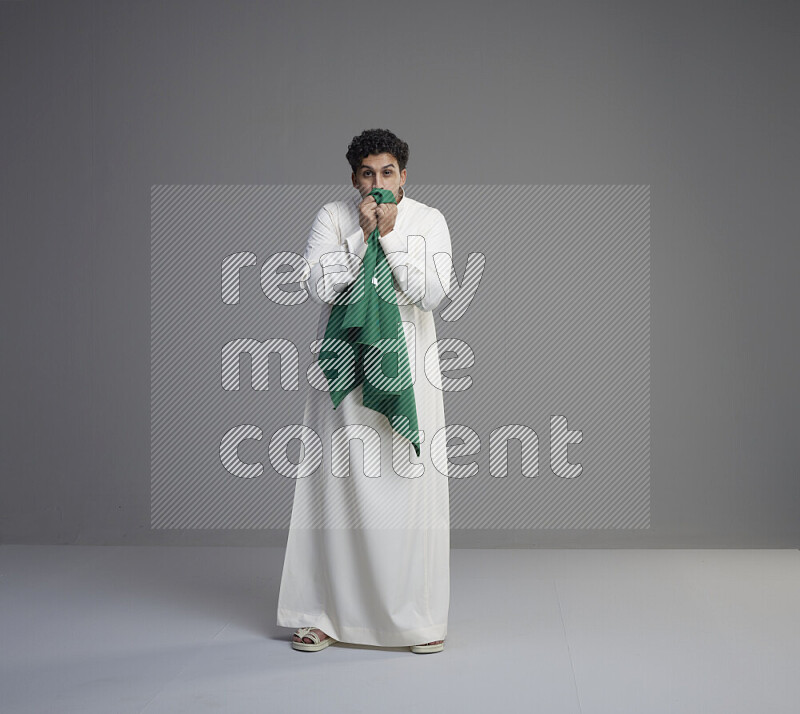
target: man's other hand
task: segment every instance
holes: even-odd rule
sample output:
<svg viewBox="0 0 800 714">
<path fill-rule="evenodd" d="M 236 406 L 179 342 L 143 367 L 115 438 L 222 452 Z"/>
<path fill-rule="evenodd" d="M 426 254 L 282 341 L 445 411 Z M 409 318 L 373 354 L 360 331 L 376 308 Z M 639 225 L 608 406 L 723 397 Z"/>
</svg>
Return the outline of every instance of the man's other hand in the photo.
<svg viewBox="0 0 800 714">
<path fill-rule="evenodd" d="M 362 200 L 359 206 L 359 222 L 364 234 L 364 243 L 368 242 L 368 238 L 377 226 L 377 212 L 378 204 L 373 196 L 368 196 Z"/>
<path fill-rule="evenodd" d="M 398 211 L 398 207 L 396 203 L 387 203 L 376 205 L 377 215 L 377 223 L 381 237 L 392 231 L 394 227 Z"/>
</svg>

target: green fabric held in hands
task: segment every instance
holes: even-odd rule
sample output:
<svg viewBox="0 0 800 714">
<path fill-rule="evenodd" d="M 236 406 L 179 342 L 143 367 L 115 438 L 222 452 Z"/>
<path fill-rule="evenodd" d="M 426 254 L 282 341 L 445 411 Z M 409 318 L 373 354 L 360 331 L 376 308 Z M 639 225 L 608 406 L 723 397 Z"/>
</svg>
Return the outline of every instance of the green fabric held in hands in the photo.
<svg viewBox="0 0 800 714">
<path fill-rule="evenodd" d="M 334 410 L 350 391 L 363 384 L 363 405 L 386 416 L 394 430 L 413 444 L 416 454 L 420 456 L 417 413 L 407 347 L 393 285 L 391 270 L 379 240 L 380 233 L 377 227 L 369 236 L 359 275 L 351 285 L 334 300 L 319 355 L 320 366 L 328 381 Z M 378 204 L 397 203 L 391 190 L 375 188 L 368 195 L 373 196 Z"/>
</svg>

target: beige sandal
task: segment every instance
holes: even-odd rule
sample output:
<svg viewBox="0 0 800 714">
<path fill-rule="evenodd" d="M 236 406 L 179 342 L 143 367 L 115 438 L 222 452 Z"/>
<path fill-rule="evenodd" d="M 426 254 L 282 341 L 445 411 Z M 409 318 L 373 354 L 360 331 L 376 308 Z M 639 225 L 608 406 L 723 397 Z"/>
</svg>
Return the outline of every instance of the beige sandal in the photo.
<svg viewBox="0 0 800 714">
<path fill-rule="evenodd" d="M 294 649 L 302 651 L 318 651 L 327 647 L 337 640 L 329 636 L 321 640 L 318 634 L 312 630 L 320 628 L 304 627 L 299 627 L 294 634 L 298 636 L 301 641 L 296 641 L 292 639 L 291 644 Z M 314 642 L 312 643 L 306 643 L 301 640 L 305 637 L 310 637 Z"/>
<path fill-rule="evenodd" d="M 429 644 L 415 645 L 410 647 L 411 652 L 420 654 L 425 653 L 430 653 L 442 651 L 444 647 L 444 643 L 443 641 L 437 644 Z"/>
</svg>

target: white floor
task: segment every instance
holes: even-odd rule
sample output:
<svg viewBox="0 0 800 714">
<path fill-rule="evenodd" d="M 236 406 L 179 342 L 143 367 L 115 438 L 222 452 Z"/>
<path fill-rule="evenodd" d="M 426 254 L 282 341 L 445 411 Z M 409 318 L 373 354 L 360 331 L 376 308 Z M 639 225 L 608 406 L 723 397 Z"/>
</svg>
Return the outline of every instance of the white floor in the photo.
<svg viewBox="0 0 800 714">
<path fill-rule="evenodd" d="M 338 643 L 318 653 L 296 652 L 289 645 L 291 630 L 274 625 L 283 552 L 282 548 L 53 546 L 0 546 L 0 710 L 5 714 L 240 712 L 484 712 L 517 711 L 596 714 L 723 713 L 759 714 L 800 712 L 800 551 L 791 550 L 453 550 L 451 554 L 451 600 L 448 638 L 442 653 L 415 655 L 404 648 L 388 649 Z"/>
</svg>

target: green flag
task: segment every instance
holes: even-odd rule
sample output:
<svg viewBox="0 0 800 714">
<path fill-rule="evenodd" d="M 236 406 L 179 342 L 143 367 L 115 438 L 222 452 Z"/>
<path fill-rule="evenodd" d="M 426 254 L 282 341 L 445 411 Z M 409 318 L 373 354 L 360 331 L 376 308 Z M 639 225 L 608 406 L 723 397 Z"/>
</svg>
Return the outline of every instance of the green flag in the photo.
<svg viewBox="0 0 800 714">
<path fill-rule="evenodd" d="M 417 415 L 409 358 L 389 265 L 379 240 L 380 233 L 377 227 L 370 235 L 359 275 L 349 289 L 336 298 L 332 306 L 319 356 L 320 366 L 328 381 L 334 410 L 352 389 L 363 383 L 363 405 L 385 415 L 393 429 L 413 443 L 416 454 L 420 455 Z M 378 204 L 397 202 L 391 190 L 375 188 L 368 195 L 373 196 Z"/>
</svg>

